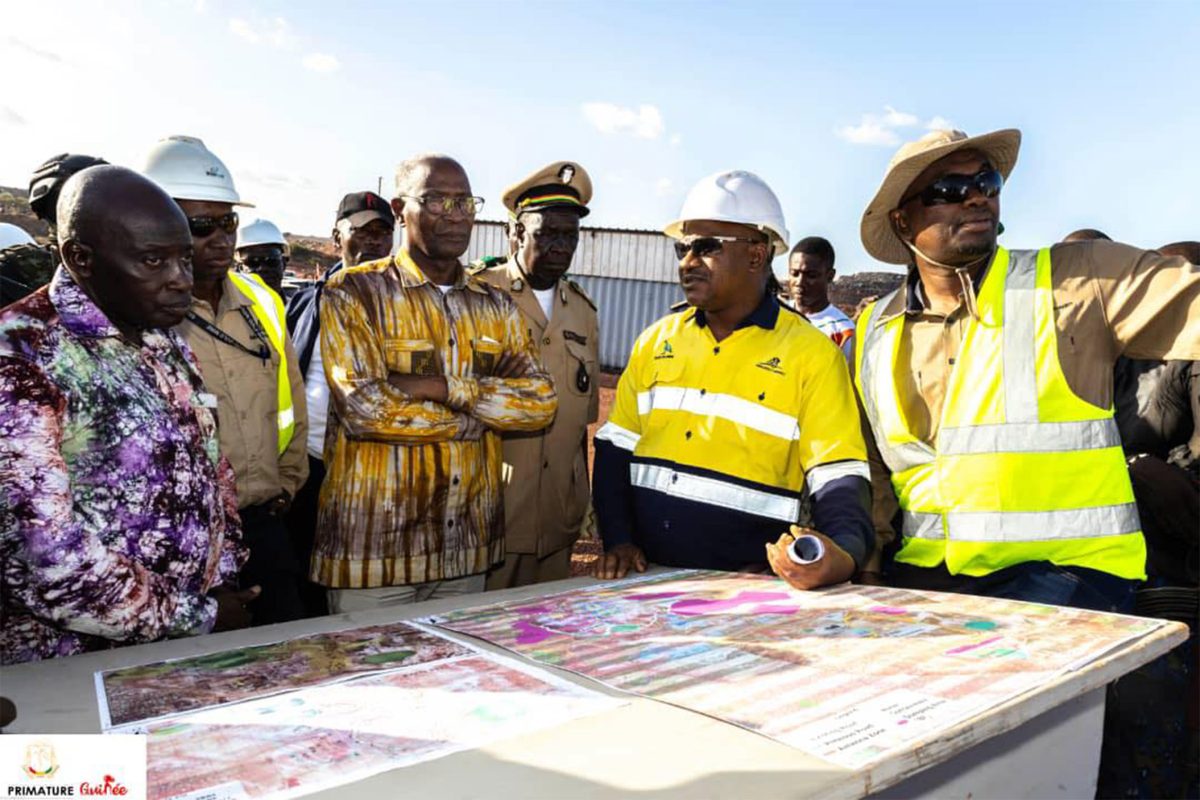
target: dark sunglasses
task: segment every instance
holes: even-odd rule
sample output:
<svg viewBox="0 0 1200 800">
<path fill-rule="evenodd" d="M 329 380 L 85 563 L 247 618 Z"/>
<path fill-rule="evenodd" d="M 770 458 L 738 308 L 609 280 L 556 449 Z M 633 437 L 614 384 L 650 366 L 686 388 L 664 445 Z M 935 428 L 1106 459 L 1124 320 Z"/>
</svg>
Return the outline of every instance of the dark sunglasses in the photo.
<svg viewBox="0 0 1200 800">
<path fill-rule="evenodd" d="M 1003 185 L 1003 177 L 996 169 L 989 167 L 972 175 L 952 174 L 944 175 L 922 190 L 902 201 L 901 206 L 914 199 L 919 199 L 925 207 L 943 204 L 960 204 L 968 199 L 971 189 L 975 189 L 986 198 L 993 198 L 999 194 Z"/>
<path fill-rule="evenodd" d="M 674 241 L 674 250 L 678 260 L 683 261 L 689 252 L 698 257 L 713 256 L 721 251 L 725 243 L 730 242 L 764 243 L 763 239 L 745 237 L 719 236 L 699 236 L 683 240 Z"/>
<path fill-rule="evenodd" d="M 219 216 L 208 215 L 188 217 L 188 223 L 193 238 L 200 239 L 206 238 L 211 235 L 219 228 L 228 234 L 235 235 L 239 225 L 239 218 L 236 211 Z"/>
<path fill-rule="evenodd" d="M 242 259 L 242 263 L 247 267 L 252 269 L 264 267 L 277 267 L 287 264 L 287 257 L 281 254 L 274 254 L 268 255 L 253 256 Z"/>
</svg>

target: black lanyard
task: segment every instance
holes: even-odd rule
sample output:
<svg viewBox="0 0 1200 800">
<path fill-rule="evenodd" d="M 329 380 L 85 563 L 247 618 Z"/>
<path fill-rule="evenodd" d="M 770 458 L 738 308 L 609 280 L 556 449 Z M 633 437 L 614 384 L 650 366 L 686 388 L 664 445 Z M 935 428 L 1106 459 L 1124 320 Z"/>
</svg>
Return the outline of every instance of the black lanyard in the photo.
<svg viewBox="0 0 1200 800">
<path fill-rule="evenodd" d="M 238 309 L 254 336 L 259 342 L 261 347 L 257 350 L 253 350 L 235 339 L 227 333 L 194 311 L 188 310 L 186 317 L 189 321 L 198 326 L 210 335 L 223 343 L 264 361 L 269 360 L 270 354 L 267 335 L 259 322 L 245 306 L 240 306 Z"/>
</svg>

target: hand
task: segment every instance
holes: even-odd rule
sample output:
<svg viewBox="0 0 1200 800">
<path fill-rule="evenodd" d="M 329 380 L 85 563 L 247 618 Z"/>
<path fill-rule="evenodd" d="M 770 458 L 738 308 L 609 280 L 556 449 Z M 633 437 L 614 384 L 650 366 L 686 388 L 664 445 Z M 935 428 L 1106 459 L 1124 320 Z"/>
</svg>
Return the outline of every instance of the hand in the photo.
<svg viewBox="0 0 1200 800">
<path fill-rule="evenodd" d="M 261 592 L 260 586 L 254 586 L 244 590 L 238 590 L 227 587 L 216 588 L 210 594 L 217 602 L 217 612 L 213 632 L 217 632 L 241 629 L 249 626 L 251 622 L 251 615 L 246 606 L 258 597 Z"/>
<path fill-rule="evenodd" d="M 443 376 L 428 376 L 405 374 L 390 372 L 388 376 L 388 383 L 408 395 L 413 401 L 420 402 L 430 401 L 444 405 L 447 401 L 448 393 L 446 381 Z"/>
<path fill-rule="evenodd" d="M 528 357 L 523 353 L 505 351 L 502 355 L 494 370 L 494 377 L 509 379 L 523 377 L 528 373 Z"/>
<path fill-rule="evenodd" d="M 293 497 L 284 489 L 277 497 L 268 502 L 268 513 L 274 516 L 278 517 L 286 515 L 292 504 Z"/>
<path fill-rule="evenodd" d="M 633 544 L 625 543 L 617 545 L 599 557 L 595 563 L 592 570 L 593 576 L 602 579 L 621 579 L 632 569 L 640 573 L 645 572 L 647 568 L 647 561 L 641 548 Z"/>
<path fill-rule="evenodd" d="M 810 528 L 803 528 L 793 525 L 788 532 L 783 533 L 775 543 L 766 544 L 768 560 L 774 572 L 795 588 L 806 590 L 844 582 L 851 578 L 855 570 L 854 559 L 828 537 Z M 826 553 L 817 561 L 811 564 L 797 564 L 790 559 L 786 552 L 796 538 L 806 534 L 820 538 Z"/>
<path fill-rule="evenodd" d="M 855 582 L 861 585 L 878 586 L 887 586 L 881 573 L 877 571 L 868 571 L 864 570 L 856 577 Z"/>
</svg>

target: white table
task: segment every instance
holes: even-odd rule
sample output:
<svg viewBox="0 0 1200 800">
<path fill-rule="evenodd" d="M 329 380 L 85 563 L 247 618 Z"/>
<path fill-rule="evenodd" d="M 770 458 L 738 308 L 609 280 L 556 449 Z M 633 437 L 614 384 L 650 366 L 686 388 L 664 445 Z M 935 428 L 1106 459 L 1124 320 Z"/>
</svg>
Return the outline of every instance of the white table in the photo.
<svg viewBox="0 0 1200 800">
<path fill-rule="evenodd" d="M 932 743 L 905 751 L 863 770 L 835 766 L 775 741 L 703 715 L 635 696 L 628 705 L 554 728 L 387 773 L 314 796 L 330 798 L 424 797 L 448 800 L 455 798 L 617 798 L 637 792 L 652 798 L 819 798 L 874 797 L 1003 798 L 1090 798 L 1094 794 L 1107 683 L 1168 651 L 1186 638 L 1187 627 L 1174 622 L 1038 689 L 953 727 Z M 432 602 L 403 609 L 364 612 L 120 649 L 0 669 L 0 695 L 13 700 L 19 713 L 7 733 L 86 733 L 100 731 L 93 672 L 267 643 L 314 633 L 390 622 L 506 599 L 525 599 L 594 583 L 589 577 L 548 584 Z M 569 673 L 553 670 L 566 679 L 611 694 L 625 696 Z M 469 643 L 491 650 L 505 652 L 472 639 Z M 949 609 L 955 596 L 946 595 Z"/>
</svg>

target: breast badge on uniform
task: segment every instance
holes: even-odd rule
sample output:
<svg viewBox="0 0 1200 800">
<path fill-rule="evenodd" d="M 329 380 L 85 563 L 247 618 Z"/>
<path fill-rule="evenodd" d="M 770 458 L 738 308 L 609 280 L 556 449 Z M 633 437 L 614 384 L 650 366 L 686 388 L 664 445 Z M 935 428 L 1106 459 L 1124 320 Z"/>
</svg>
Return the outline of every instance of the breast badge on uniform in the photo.
<svg viewBox="0 0 1200 800">
<path fill-rule="evenodd" d="M 580 362 L 578 368 L 575 379 L 577 388 L 581 393 L 588 392 L 590 388 L 590 377 L 587 371 L 586 366 L 583 362 Z"/>
</svg>

